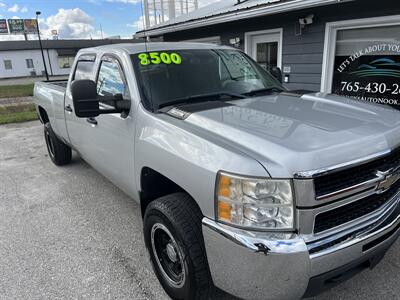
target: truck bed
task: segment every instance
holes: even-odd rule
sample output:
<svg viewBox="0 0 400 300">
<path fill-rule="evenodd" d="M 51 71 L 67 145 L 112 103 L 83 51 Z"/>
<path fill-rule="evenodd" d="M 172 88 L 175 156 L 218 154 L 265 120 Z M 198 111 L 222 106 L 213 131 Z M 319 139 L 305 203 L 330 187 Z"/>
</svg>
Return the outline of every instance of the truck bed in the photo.
<svg viewBox="0 0 400 300">
<path fill-rule="evenodd" d="M 61 81 L 50 81 L 36 82 L 34 88 L 34 102 L 37 107 L 42 108 L 46 111 L 49 122 L 50 122 L 54 132 L 60 136 L 64 137 L 66 133 L 64 117 L 64 98 L 67 85 L 67 80 Z"/>
<path fill-rule="evenodd" d="M 68 80 L 50 80 L 49 81 L 45 81 L 41 82 L 49 86 L 53 85 L 61 87 L 65 88 L 63 89 L 65 90 L 67 86 L 68 82 Z"/>
</svg>

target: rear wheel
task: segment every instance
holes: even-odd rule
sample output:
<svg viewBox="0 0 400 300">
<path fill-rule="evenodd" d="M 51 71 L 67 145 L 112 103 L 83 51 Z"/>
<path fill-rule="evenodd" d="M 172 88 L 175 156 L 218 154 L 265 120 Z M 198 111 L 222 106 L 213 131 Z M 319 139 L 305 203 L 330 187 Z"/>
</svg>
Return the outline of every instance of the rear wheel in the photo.
<svg viewBox="0 0 400 300">
<path fill-rule="evenodd" d="M 55 164 L 59 166 L 67 164 L 71 162 L 72 156 L 72 152 L 70 147 L 64 143 L 56 136 L 51 127 L 50 123 L 46 123 L 44 126 L 44 135 L 49 156 L 53 162 Z"/>
<path fill-rule="evenodd" d="M 201 221 L 202 215 L 199 209 L 191 197 L 184 193 L 176 193 L 159 198 L 150 203 L 146 210 L 144 221 L 144 235 L 146 246 L 149 252 L 154 271 L 163 287 L 170 297 L 174 299 L 210 299 L 214 290 L 212 281 L 208 266 L 201 228 Z"/>
</svg>

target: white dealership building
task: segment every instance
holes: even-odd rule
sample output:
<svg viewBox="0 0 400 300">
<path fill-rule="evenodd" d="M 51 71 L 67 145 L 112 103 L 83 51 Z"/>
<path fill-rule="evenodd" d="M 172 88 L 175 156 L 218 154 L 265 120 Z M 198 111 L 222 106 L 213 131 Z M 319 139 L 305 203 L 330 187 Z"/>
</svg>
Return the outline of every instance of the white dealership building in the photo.
<svg viewBox="0 0 400 300">
<path fill-rule="evenodd" d="M 45 74 L 42 56 L 38 40 L 31 40 L 29 41 L 0 41 L 0 79 L 5 78 L 25 77 L 36 76 L 41 76 Z M 108 44 L 138 42 L 138 40 L 118 39 L 105 39 L 101 40 L 46 40 L 42 41 L 45 61 L 49 75 L 51 76 L 68 75 L 75 56 L 79 49 L 84 48 Z"/>
</svg>

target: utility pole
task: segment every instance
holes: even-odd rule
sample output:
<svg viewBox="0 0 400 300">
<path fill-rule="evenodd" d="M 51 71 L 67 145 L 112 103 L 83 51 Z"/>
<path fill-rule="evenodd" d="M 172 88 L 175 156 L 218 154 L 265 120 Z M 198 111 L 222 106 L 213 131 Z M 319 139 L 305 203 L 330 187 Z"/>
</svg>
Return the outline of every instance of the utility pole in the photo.
<svg viewBox="0 0 400 300">
<path fill-rule="evenodd" d="M 39 22 L 38 17 L 41 13 L 40 11 L 36 11 L 36 15 L 37 27 L 39 42 L 42 56 L 44 67 L 45 72 L 46 76 L 46 80 L 49 81 L 49 78 L 46 65 L 43 49 L 40 33 L 39 26 Z"/>
</svg>

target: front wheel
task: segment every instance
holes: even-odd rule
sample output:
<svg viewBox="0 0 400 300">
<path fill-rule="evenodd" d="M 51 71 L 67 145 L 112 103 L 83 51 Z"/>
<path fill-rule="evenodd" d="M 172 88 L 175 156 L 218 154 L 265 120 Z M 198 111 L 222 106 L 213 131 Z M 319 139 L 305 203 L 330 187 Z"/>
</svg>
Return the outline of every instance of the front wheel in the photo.
<svg viewBox="0 0 400 300">
<path fill-rule="evenodd" d="M 49 122 L 44 125 L 44 135 L 49 156 L 53 162 L 55 164 L 59 166 L 64 165 L 70 163 L 72 157 L 72 153 L 71 148 L 60 140 L 53 131 Z"/>
<path fill-rule="evenodd" d="M 186 194 L 182 193 L 176 193 L 159 198 L 150 203 L 146 210 L 144 221 L 144 235 L 146 246 L 149 252 L 154 271 L 167 294 L 174 299 L 210 299 L 214 290 L 206 256 L 201 227 L 201 222 L 202 214 L 192 198 Z"/>
</svg>

